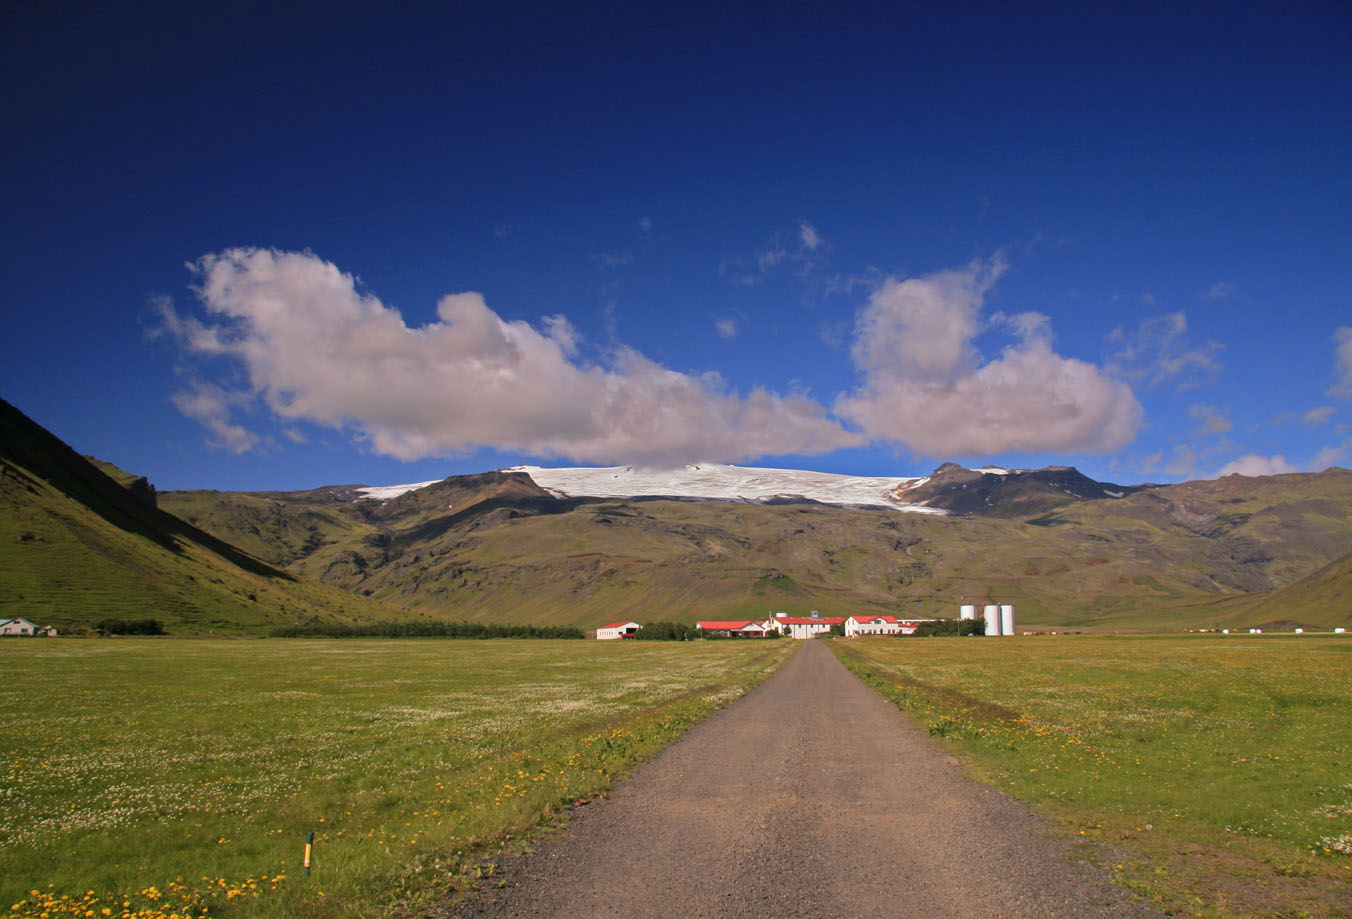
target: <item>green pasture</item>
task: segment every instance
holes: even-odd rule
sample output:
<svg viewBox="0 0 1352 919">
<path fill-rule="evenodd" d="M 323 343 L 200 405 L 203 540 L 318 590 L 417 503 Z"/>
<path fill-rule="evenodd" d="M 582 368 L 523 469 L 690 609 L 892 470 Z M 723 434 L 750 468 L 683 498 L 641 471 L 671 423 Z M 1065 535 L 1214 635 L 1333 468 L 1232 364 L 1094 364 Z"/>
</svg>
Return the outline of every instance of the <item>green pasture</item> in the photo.
<svg viewBox="0 0 1352 919">
<path fill-rule="evenodd" d="M 372 917 L 413 912 L 483 878 L 483 857 L 530 834 L 565 807 L 602 790 L 635 761 L 651 755 L 700 718 L 744 693 L 795 649 L 789 642 L 658 642 L 334 640 L 8 640 L 0 643 L 0 908 L 8 916 L 53 919 L 82 916 Z M 301 864 L 306 835 L 315 832 L 312 870 L 307 877 Z"/>
<path fill-rule="evenodd" d="M 1070 832 L 1101 844 L 1091 851 L 1110 862 L 1120 881 L 1184 916 L 1315 917 L 1352 915 L 1352 636 L 1213 636 L 1201 637 L 1026 637 L 995 639 L 858 639 L 832 641 L 831 646 L 849 667 L 965 758 L 978 777 L 1060 817 Z"/>
</svg>

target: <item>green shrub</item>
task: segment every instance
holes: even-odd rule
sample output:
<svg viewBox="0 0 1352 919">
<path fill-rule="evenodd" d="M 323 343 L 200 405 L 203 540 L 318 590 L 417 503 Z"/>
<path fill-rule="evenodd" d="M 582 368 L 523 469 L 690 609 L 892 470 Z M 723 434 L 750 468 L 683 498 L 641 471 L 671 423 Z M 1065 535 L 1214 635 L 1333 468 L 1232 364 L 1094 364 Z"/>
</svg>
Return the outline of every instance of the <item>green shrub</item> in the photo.
<svg viewBox="0 0 1352 919">
<path fill-rule="evenodd" d="M 491 624 L 419 620 L 415 621 L 375 623 L 364 625 L 355 625 L 322 623 L 279 628 L 272 632 L 273 637 L 286 637 L 373 638 L 377 637 L 410 638 L 420 637 L 464 639 L 520 638 L 539 639 L 581 639 L 585 637 L 583 631 L 575 627 L 508 624 Z"/>
<path fill-rule="evenodd" d="M 636 633 L 635 638 L 641 640 L 682 641 L 695 639 L 700 637 L 700 631 L 691 626 L 671 621 L 660 621 L 645 625 Z"/>
<path fill-rule="evenodd" d="M 107 618 L 96 623 L 96 629 L 106 634 L 135 635 L 165 635 L 165 628 L 161 621 L 151 618 L 131 620 L 123 619 Z"/>
</svg>

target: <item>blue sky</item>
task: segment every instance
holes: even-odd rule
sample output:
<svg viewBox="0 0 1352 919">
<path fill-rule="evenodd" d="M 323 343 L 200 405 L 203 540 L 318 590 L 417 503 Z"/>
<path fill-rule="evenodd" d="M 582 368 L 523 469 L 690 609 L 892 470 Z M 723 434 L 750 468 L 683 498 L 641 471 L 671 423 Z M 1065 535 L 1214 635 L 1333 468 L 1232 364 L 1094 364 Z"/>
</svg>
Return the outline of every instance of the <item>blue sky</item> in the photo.
<svg viewBox="0 0 1352 919">
<path fill-rule="evenodd" d="M 553 465 L 727 461 L 875 475 L 925 473 L 945 459 L 1012 466 L 1075 465 L 1094 477 L 1128 483 L 1352 465 L 1352 16 L 1345 4 L 850 4 L 800 12 L 763 4 L 477 4 L 400 6 L 335 2 L 312 6 L 8 4 L 0 14 L 6 185 L 4 323 L 0 394 L 70 443 L 170 488 L 275 489 L 417 481 L 529 462 Z"/>
</svg>

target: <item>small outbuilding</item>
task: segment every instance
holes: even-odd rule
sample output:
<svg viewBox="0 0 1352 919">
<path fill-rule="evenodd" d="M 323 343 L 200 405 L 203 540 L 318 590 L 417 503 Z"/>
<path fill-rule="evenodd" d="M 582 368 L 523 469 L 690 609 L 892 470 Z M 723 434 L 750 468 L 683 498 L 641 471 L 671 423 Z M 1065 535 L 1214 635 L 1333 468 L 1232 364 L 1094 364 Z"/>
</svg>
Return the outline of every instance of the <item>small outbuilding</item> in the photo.
<svg viewBox="0 0 1352 919">
<path fill-rule="evenodd" d="M 749 620 L 733 620 L 731 621 L 700 621 L 696 623 L 696 628 L 704 635 L 718 635 L 734 638 L 765 638 L 767 629 L 763 623 Z"/>
<path fill-rule="evenodd" d="M 642 627 L 639 623 L 632 621 L 608 623 L 596 629 L 596 638 L 600 640 L 633 639 Z"/>
</svg>

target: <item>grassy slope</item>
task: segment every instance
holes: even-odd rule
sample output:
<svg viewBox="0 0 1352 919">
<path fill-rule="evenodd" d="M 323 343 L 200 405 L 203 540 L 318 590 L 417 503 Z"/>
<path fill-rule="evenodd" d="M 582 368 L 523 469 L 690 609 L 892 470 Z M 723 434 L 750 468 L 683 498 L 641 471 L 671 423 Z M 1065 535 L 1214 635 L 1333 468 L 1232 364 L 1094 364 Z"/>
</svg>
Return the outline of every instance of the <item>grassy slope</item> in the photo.
<svg viewBox="0 0 1352 919">
<path fill-rule="evenodd" d="M 602 620 L 760 616 L 768 611 L 889 612 L 919 616 L 952 615 L 960 600 L 1014 602 L 1022 625 L 1106 629 L 1167 629 L 1215 624 L 1239 626 L 1274 620 L 1273 610 L 1255 612 L 1251 594 L 1276 588 L 1331 561 L 1352 541 L 1352 472 L 1171 485 L 1116 501 L 1085 502 L 1027 521 L 986 518 L 943 518 L 825 507 L 638 500 L 557 501 L 523 477 L 498 474 L 456 478 L 388 502 L 346 502 L 337 489 L 301 494 L 168 493 L 161 500 L 185 518 L 305 575 L 433 615 L 590 626 Z M 1295 618 L 1310 626 L 1349 625 L 1347 610 L 1308 602 Z"/>
<path fill-rule="evenodd" d="M 22 616 L 64 630 L 91 626 L 103 618 L 158 618 L 173 631 L 250 633 L 279 624 L 313 620 L 357 620 L 392 616 L 394 611 L 326 585 L 303 581 L 196 529 L 135 496 L 6 403 L 0 402 L 0 571 L 0 617 Z"/>
</svg>

